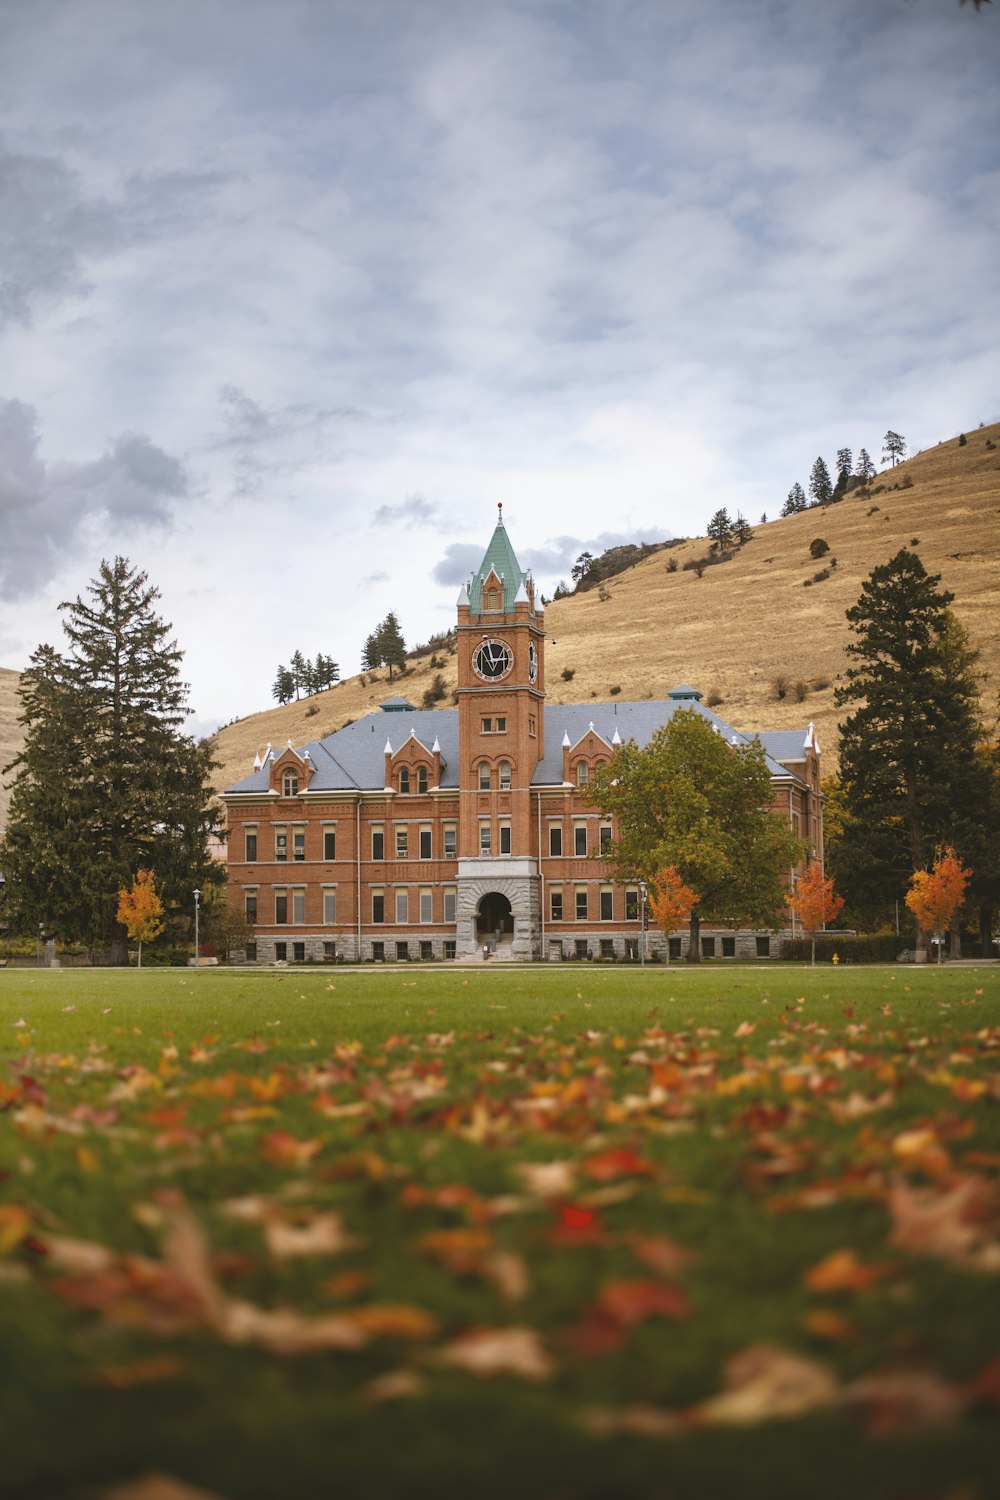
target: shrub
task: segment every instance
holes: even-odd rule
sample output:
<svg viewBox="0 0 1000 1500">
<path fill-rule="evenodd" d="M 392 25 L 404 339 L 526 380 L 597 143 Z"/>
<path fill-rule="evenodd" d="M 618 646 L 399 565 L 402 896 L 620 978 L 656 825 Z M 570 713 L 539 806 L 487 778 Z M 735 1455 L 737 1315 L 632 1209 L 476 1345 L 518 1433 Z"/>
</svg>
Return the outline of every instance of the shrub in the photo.
<svg viewBox="0 0 1000 1500">
<path fill-rule="evenodd" d="M 824 676 L 816 678 L 813 682 L 813 691 L 822 691 L 828 689 L 831 685 L 830 680 Z"/>
<path fill-rule="evenodd" d="M 835 952 L 841 964 L 874 963 L 894 962 L 906 946 L 906 938 L 894 934 L 829 936 L 819 933 L 816 939 L 816 959 L 820 962 L 831 962 Z M 797 938 L 782 942 L 780 955 L 782 959 L 797 962 L 809 962 L 811 947 L 810 938 Z"/>
<path fill-rule="evenodd" d="M 961 433 L 958 439 L 958 446 L 964 446 L 967 444 L 967 440 L 965 434 Z"/>
<path fill-rule="evenodd" d="M 621 693 L 621 689 L 620 685 L 614 685 L 609 688 L 609 695 L 613 697 L 618 695 Z"/>
<path fill-rule="evenodd" d="M 602 583 L 599 588 L 598 595 L 600 602 L 606 602 L 610 600 L 611 596 L 610 592 Z"/>
<path fill-rule="evenodd" d="M 782 701 L 786 698 L 789 685 L 787 675 L 778 673 L 772 681 L 772 689 L 777 700 Z"/>
<path fill-rule="evenodd" d="M 913 487 L 913 480 L 910 475 L 906 475 L 899 483 L 898 488 L 902 490 L 908 489 Z"/>
<path fill-rule="evenodd" d="M 915 537 L 910 539 L 910 547 L 917 547 L 920 543 L 920 539 Z"/>
<path fill-rule="evenodd" d="M 797 679 L 793 686 L 793 693 L 796 701 L 800 703 L 804 701 L 808 694 L 809 690 L 808 684 L 803 679 Z"/>
<path fill-rule="evenodd" d="M 676 557 L 670 557 L 665 566 L 666 573 L 675 573 L 678 569 L 678 565 Z"/>
<path fill-rule="evenodd" d="M 828 542 L 824 538 L 817 537 L 812 540 L 809 547 L 810 556 L 814 559 L 818 559 L 828 553 L 830 549 Z"/>
<path fill-rule="evenodd" d="M 709 564 L 709 559 L 705 557 L 686 560 L 683 566 L 683 571 L 694 571 L 699 579 L 702 577 L 705 569 Z"/>
<path fill-rule="evenodd" d="M 996 444 L 990 439 L 986 439 L 985 446 L 987 450 L 995 450 Z"/>
<path fill-rule="evenodd" d="M 564 667 L 561 674 L 562 680 L 566 682 L 572 681 L 575 675 L 575 669 L 568 667 Z"/>
<path fill-rule="evenodd" d="M 314 703 L 307 706 L 305 714 L 306 717 L 311 717 L 319 714 L 319 705 Z"/>
<path fill-rule="evenodd" d="M 811 580 L 808 580 L 809 583 L 816 583 L 824 581 L 830 577 L 830 568 L 825 568 L 814 574 Z"/>
<path fill-rule="evenodd" d="M 723 695 L 717 688 L 713 688 L 706 696 L 706 705 L 709 707 L 715 707 L 721 705 L 724 701 Z"/>
<path fill-rule="evenodd" d="M 881 508 L 876 505 L 872 505 L 868 510 L 866 514 L 869 517 L 878 512 Z"/>
</svg>

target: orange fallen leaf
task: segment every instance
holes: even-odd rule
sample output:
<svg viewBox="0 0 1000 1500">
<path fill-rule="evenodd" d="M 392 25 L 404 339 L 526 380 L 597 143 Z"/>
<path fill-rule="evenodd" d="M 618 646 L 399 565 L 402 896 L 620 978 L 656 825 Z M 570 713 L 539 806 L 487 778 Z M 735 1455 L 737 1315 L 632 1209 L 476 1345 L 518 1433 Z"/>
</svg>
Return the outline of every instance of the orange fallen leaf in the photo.
<svg viewBox="0 0 1000 1500">
<path fill-rule="evenodd" d="M 102 1491 L 101 1500 L 223 1500 L 216 1492 L 210 1492 L 199 1487 L 194 1487 L 166 1475 L 154 1472 Z"/>
<path fill-rule="evenodd" d="M 434 1337 L 438 1330 L 438 1322 L 425 1310 L 415 1305 L 387 1303 L 374 1303 L 345 1312 L 343 1316 L 369 1336 L 417 1340 L 424 1340 Z"/>
<path fill-rule="evenodd" d="M 849 1317 L 832 1309 L 820 1307 L 810 1310 L 804 1320 L 804 1325 L 809 1332 L 817 1337 L 836 1342 L 846 1342 L 857 1337 L 857 1327 Z"/>
<path fill-rule="evenodd" d="M 651 1318 L 684 1319 L 691 1316 L 692 1308 L 684 1290 L 664 1282 L 643 1278 L 606 1281 L 599 1291 L 595 1306 L 599 1312 L 625 1328 L 630 1328 Z"/>
<path fill-rule="evenodd" d="M 842 1249 L 833 1252 L 803 1274 L 803 1281 L 811 1291 L 822 1292 L 863 1291 L 893 1273 L 896 1268 L 885 1265 L 861 1263 L 852 1249 Z"/>
<path fill-rule="evenodd" d="M 13 1204 L 0 1205 L 0 1254 L 8 1254 L 20 1244 L 31 1232 L 32 1224 L 32 1217 L 29 1211 L 21 1205 Z"/>
<path fill-rule="evenodd" d="M 622 1176 L 651 1175 L 654 1170 L 653 1164 L 628 1147 L 617 1147 L 586 1159 L 583 1163 L 584 1174 L 593 1180 L 607 1182 Z"/>
<path fill-rule="evenodd" d="M 261 1151 L 266 1160 L 274 1164 L 284 1166 L 307 1164 L 322 1149 L 323 1143 L 321 1138 L 302 1140 L 284 1131 L 275 1131 L 265 1136 L 261 1143 Z"/>
</svg>

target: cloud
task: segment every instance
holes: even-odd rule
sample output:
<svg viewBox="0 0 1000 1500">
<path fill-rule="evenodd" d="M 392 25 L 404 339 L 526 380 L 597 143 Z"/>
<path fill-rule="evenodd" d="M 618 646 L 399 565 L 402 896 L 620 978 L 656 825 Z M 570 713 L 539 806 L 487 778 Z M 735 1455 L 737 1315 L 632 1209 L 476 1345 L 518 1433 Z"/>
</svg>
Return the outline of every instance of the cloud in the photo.
<svg viewBox="0 0 1000 1500">
<path fill-rule="evenodd" d="M 401 526 L 408 529 L 432 520 L 439 514 L 438 508 L 429 502 L 421 494 L 411 494 L 398 505 L 383 504 L 375 510 L 373 520 L 376 525 L 384 525 Z"/>
<path fill-rule="evenodd" d="M 461 584 L 466 582 L 482 560 L 484 549 L 482 545 L 453 543 L 446 548 L 444 556 L 432 567 L 431 574 L 434 581 L 442 585 Z"/>
<path fill-rule="evenodd" d="M 190 495 L 190 483 L 183 465 L 141 433 L 126 433 L 112 440 L 105 454 L 86 463 L 61 461 L 48 467 L 40 456 L 37 412 L 32 406 L 17 400 L 0 400 L 0 532 L 5 540 L 0 556 L 0 594 L 9 599 L 26 598 L 47 584 L 74 553 L 85 528 L 94 526 L 116 535 L 130 525 L 167 529 L 172 522 L 171 502 Z"/>
<path fill-rule="evenodd" d="M 368 575 L 361 580 L 361 586 L 366 587 L 388 581 L 390 575 L 382 570 Z"/>
</svg>

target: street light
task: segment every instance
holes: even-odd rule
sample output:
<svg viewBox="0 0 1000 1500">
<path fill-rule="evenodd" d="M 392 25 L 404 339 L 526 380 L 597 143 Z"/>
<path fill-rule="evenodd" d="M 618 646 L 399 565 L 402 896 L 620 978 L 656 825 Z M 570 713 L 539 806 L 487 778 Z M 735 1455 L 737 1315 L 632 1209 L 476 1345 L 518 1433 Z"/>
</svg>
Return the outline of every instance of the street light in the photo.
<svg viewBox="0 0 1000 1500">
<path fill-rule="evenodd" d="M 199 926 L 200 900 L 201 890 L 196 888 L 193 893 L 195 904 L 195 967 L 199 967 Z"/>
</svg>

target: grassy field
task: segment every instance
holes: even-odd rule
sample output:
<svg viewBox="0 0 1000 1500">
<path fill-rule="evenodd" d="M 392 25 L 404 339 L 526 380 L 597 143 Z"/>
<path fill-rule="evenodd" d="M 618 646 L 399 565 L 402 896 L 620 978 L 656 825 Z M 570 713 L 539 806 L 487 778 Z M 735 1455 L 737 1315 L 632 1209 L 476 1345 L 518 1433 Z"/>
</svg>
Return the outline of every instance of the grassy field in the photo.
<svg viewBox="0 0 1000 1500">
<path fill-rule="evenodd" d="M 0 1493 L 61 1499 L 153 1494 L 152 1472 L 222 1497 L 476 1496 L 552 1500 L 634 1496 L 982 1500 L 1000 1487 L 997 1203 L 1000 973 L 986 969 L 783 969 L 646 971 L 112 972 L 0 972 Z"/>
</svg>

